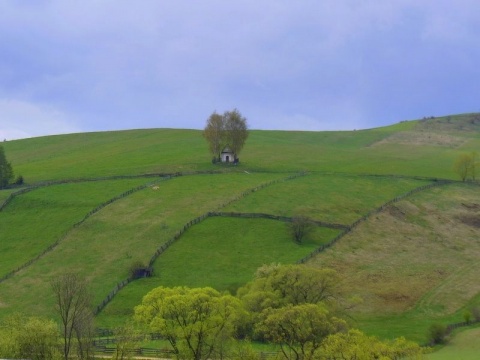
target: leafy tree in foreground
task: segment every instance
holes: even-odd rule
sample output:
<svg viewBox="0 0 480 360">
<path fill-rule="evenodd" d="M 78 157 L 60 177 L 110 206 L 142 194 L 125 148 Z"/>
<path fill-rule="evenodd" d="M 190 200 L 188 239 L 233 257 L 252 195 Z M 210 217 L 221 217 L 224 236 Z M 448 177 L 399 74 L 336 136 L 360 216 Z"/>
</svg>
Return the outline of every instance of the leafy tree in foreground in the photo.
<svg viewBox="0 0 480 360">
<path fill-rule="evenodd" d="M 3 146 L 0 145 L 0 189 L 7 187 L 14 177 L 13 169 L 12 168 L 11 163 L 7 161 L 3 147 Z"/>
<path fill-rule="evenodd" d="M 324 306 L 315 304 L 304 304 L 300 305 L 290 305 L 277 309 L 269 309 L 264 320 L 257 324 L 256 331 L 262 334 L 264 338 L 271 342 L 280 346 L 281 352 L 285 359 L 294 360 L 309 360 L 314 359 L 322 345 L 323 340 L 329 335 L 337 333 L 347 328 L 346 321 L 330 316 Z"/>
<path fill-rule="evenodd" d="M 390 341 L 381 341 L 375 337 L 365 335 L 360 330 L 352 329 L 345 333 L 337 333 L 327 337 L 318 353 L 316 359 L 331 360 L 360 360 L 383 359 L 387 360 L 408 359 L 423 359 L 423 351 L 420 346 L 414 342 L 408 341 L 403 337 Z"/>
<path fill-rule="evenodd" d="M 258 269 L 254 280 L 239 290 L 239 295 L 249 311 L 260 312 L 267 308 L 278 308 L 290 304 L 297 305 L 310 303 L 315 304 L 322 302 L 327 303 L 336 298 L 336 286 L 338 279 L 334 270 L 323 268 L 322 269 L 310 267 L 303 265 L 266 265 Z"/>
<path fill-rule="evenodd" d="M 234 154 L 236 160 L 248 137 L 248 127 L 246 118 L 242 116 L 240 112 L 236 109 L 232 111 L 228 111 L 221 115 L 215 112 L 211 114 L 204 129 L 203 134 L 209 145 L 210 152 L 211 152 L 215 161 L 220 159 L 221 152 L 227 145 Z"/>
<path fill-rule="evenodd" d="M 241 315 L 241 304 L 238 299 L 230 295 L 223 295 L 211 288 L 195 288 L 179 287 L 171 288 L 159 287 L 149 292 L 144 298 L 141 305 L 135 307 L 135 317 L 138 321 L 148 324 L 152 331 L 161 333 L 170 344 L 177 357 L 199 360 L 212 358 L 225 351 L 225 344 L 229 342 L 235 330 L 235 325 Z"/>
<path fill-rule="evenodd" d="M 337 295 L 336 290 L 336 285 L 338 281 L 336 273 L 330 269 L 321 269 L 309 267 L 302 265 L 286 265 L 282 266 L 273 264 L 264 266 L 258 269 L 254 280 L 238 290 L 238 296 L 242 301 L 249 312 L 249 316 L 242 329 L 242 335 L 251 337 L 257 340 L 265 340 L 263 332 L 254 331 L 256 324 L 261 323 L 272 309 L 279 309 L 291 305 L 314 304 L 322 304 L 327 306 L 331 311 L 336 312 Z"/>
<path fill-rule="evenodd" d="M 5 358 L 16 358 L 37 360 L 50 359 L 60 359 L 61 355 L 57 350 L 59 337 L 57 324 L 51 320 L 47 320 L 36 317 L 31 317 L 27 318 L 20 315 L 15 315 L 8 318 L 0 327 L 0 357 Z"/>
</svg>

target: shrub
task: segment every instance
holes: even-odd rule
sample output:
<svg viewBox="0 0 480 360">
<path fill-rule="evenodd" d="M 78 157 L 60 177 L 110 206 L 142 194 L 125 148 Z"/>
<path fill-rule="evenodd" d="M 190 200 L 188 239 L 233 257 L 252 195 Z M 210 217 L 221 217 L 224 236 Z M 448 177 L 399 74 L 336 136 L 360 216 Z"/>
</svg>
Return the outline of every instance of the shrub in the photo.
<svg viewBox="0 0 480 360">
<path fill-rule="evenodd" d="M 443 324 L 435 323 L 437 324 L 432 324 L 429 329 L 429 340 L 432 345 L 438 344 L 442 344 L 446 342 L 446 338 L 448 331 L 447 327 Z"/>
<path fill-rule="evenodd" d="M 471 322 L 472 318 L 472 312 L 470 310 L 466 310 L 463 315 L 464 320 L 468 325 Z"/>
<path fill-rule="evenodd" d="M 22 175 L 19 175 L 15 180 L 14 184 L 17 185 L 23 185 L 24 183 L 24 179 Z"/>
<path fill-rule="evenodd" d="M 139 260 L 135 260 L 130 266 L 129 270 L 129 274 L 131 278 L 135 278 L 138 272 L 139 271 L 146 268 L 143 262 Z"/>
<path fill-rule="evenodd" d="M 313 229 L 313 223 L 311 219 L 306 216 L 302 215 L 295 215 L 289 224 L 289 229 L 294 241 L 298 244 L 301 244 L 303 239 L 310 234 Z"/>
</svg>

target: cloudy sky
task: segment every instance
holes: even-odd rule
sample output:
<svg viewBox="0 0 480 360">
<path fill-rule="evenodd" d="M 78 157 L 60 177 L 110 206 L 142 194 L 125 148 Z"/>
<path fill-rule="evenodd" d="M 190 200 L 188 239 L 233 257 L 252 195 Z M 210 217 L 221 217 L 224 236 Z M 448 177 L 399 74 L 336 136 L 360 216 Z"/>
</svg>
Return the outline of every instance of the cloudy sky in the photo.
<svg viewBox="0 0 480 360">
<path fill-rule="evenodd" d="M 480 3 L 476 0 L 240 0 L 236 1 L 214 0 L 193 1 L 177 0 L 21 0 L 0 0 L 0 139 L 11 139 L 61 133 L 139 128 L 203 128 L 208 117 L 213 111 L 221 112 L 237 108 L 247 118 L 251 129 L 336 130 L 370 128 L 425 116 L 480 111 Z"/>
</svg>

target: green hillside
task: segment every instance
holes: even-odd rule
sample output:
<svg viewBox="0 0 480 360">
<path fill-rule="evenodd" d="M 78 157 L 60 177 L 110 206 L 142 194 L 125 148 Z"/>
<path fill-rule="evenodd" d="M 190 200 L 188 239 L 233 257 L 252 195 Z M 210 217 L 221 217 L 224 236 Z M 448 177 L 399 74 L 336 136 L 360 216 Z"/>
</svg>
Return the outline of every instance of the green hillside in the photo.
<svg viewBox="0 0 480 360">
<path fill-rule="evenodd" d="M 480 255 L 476 239 L 480 237 L 480 193 L 476 184 L 460 183 L 452 165 L 459 155 L 479 149 L 480 138 L 478 114 L 464 115 L 404 122 L 384 128 L 338 132 L 251 131 L 238 166 L 211 164 L 207 145 L 199 130 L 154 129 L 52 136 L 4 142 L 5 152 L 16 173 L 25 177 L 27 192 L 18 193 L 22 188 L 0 190 L 0 206 L 8 200 L 0 211 L 0 318 L 17 311 L 54 317 L 50 280 L 68 270 L 78 271 L 89 280 L 98 306 L 120 282 L 129 277 L 129 270 L 133 263 L 153 264 L 154 277 L 130 282 L 97 315 L 97 326 L 112 326 L 125 320 L 147 292 L 159 285 L 209 286 L 232 292 L 251 278 L 257 267 L 271 262 L 293 263 L 306 258 L 305 266 L 326 266 L 336 268 L 342 279 L 339 287 L 347 295 L 358 295 L 364 300 L 352 313 L 359 327 L 370 333 L 388 338 L 403 335 L 422 342 L 430 323 L 462 321 L 462 312 L 480 302 L 480 289 L 475 281 Z M 306 213 L 320 224 L 302 244 L 294 244 L 283 219 L 299 212 Z M 327 244 L 351 226 L 350 231 L 326 251 L 315 253 L 322 244 Z M 255 217 L 258 213 L 271 215 L 270 219 Z M 248 214 L 243 217 L 232 217 L 227 213 Z"/>
</svg>

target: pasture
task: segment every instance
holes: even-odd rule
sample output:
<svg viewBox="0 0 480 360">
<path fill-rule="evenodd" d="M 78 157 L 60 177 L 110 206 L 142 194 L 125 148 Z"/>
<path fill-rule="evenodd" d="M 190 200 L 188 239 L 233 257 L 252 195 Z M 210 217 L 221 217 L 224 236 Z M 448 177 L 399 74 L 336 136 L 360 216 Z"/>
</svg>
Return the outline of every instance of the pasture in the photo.
<svg viewBox="0 0 480 360">
<path fill-rule="evenodd" d="M 480 334 L 480 327 L 457 332 L 449 343 L 434 353 L 428 354 L 427 359 L 430 360 L 448 360 L 452 359 L 459 360 L 474 360 L 478 359 L 480 351 L 480 344 L 478 341 Z"/>
<path fill-rule="evenodd" d="M 364 300 L 351 312 L 355 325 L 370 334 L 386 338 L 402 335 L 422 343 L 430 323 L 460 321 L 462 312 L 480 302 L 480 289 L 476 283 L 480 252 L 476 241 L 480 234 L 477 220 L 480 209 L 479 186 L 457 182 L 452 166 L 459 154 L 475 150 L 480 144 L 479 132 L 468 123 L 468 115 L 434 120 L 405 122 L 379 129 L 337 132 L 252 131 L 237 166 L 213 165 L 200 130 L 159 129 L 63 135 L 5 142 L 4 147 L 16 173 L 24 176 L 27 186 L 42 185 L 17 197 L 0 212 L 0 278 L 35 258 L 31 264 L 0 283 L 0 318 L 17 311 L 53 317 L 53 302 L 49 280 L 68 270 L 78 271 L 88 279 L 97 305 L 121 281 L 127 278 L 133 262 L 153 263 L 155 277 L 133 281 L 120 291 L 97 317 L 97 326 L 113 326 L 127 319 L 144 294 L 158 285 L 210 286 L 232 292 L 251 279 L 256 268 L 266 263 L 294 263 L 337 236 L 342 230 L 319 226 L 300 246 L 292 241 L 285 221 L 251 218 L 209 217 L 194 225 L 185 227 L 192 220 L 213 211 L 266 214 L 289 217 L 301 212 L 318 221 L 348 226 L 369 215 L 333 246 L 310 259 L 305 266 L 327 266 L 337 270 L 342 280 L 339 286 L 344 294 L 360 296 Z M 415 193 L 377 212 L 378 206 L 419 187 L 433 183 L 439 179 L 450 179 L 452 183 Z M 156 251 L 181 231 L 182 235 L 157 257 L 153 257 Z M 41 186 L 51 180 L 76 180 L 70 183 Z M 15 190 L 0 190 L 0 204 Z M 140 177 L 112 179 L 113 175 Z"/>
</svg>

